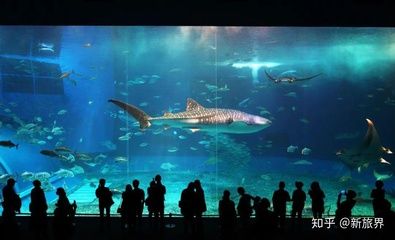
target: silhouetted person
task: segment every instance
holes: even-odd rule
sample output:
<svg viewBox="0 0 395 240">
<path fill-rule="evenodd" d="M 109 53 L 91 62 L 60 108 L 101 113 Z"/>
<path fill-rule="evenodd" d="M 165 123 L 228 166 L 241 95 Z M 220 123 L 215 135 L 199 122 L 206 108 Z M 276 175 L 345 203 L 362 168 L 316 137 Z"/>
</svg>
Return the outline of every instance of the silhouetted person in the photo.
<svg viewBox="0 0 395 240">
<path fill-rule="evenodd" d="M 134 179 L 132 185 L 133 183 L 133 193 L 135 202 L 135 206 L 136 216 L 139 224 L 141 224 L 142 219 L 142 215 L 144 207 L 145 196 L 144 189 L 143 191 L 140 187 L 139 189 L 139 181 L 136 179 Z"/>
<path fill-rule="evenodd" d="M 108 187 L 105 187 L 105 179 L 100 179 L 99 181 L 99 185 L 95 192 L 96 196 L 99 200 L 100 223 L 101 227 L 102 226 L 104 221 L 104 209 L 106 212 L 106 223 L 109 224 L 110 222 L 110 209 L 114 202 L 112 198 L 112 193 Z"/>
<path fill-rule="evenodd" d="M 238 186 L 237 191 L 240 196 L 239 201 L 237 207 L 237 212 L 240 218 L 241 224 L 243 228 L 247 228 L 248 227 L 250 223 L 250 219 L 252 212 L 251 200 L 252 198 L 250 195 L 245 193 L 245 189 L 243 187 L 239 187 Z"/>
<path fill-rule="evenodd" d="M 156 184 L 154 178 L 150 183 L 149 187 L 147 189 L 147 197 L 145 201 L 145 205 L 147 206 L 148 214 L 150 225 L 152 224 L 152 217 L 154 214 L 154 205 L 153 200 L 155 193 L 155 186 Z"/>
<path fill-rule="evenodd" d="M 194 214 L 196 218 L 196 229 L 198 233 L 202 233 L 203 229 L 203 227 L 202 214 L 207 211 L 207 206 L 206 204 L 204 191 L 199 180 L 195 180 L 194 182 L 195 192 L 195 209 Z"/>
<path fill-rule="evenodd" d="M 31 191 L 31 202 L 29 206 L 29 210 L 31 213 L 31 225 L 32 229 L 35 233 L 36 239 L 40 239 L 47 238 L 47 231 L 46 227 L 47 223 L 47 207 L 48 209 L 46 198 L 43 190 L 41 187 L 41 182 L 38 180 L 34 180 L 33 183 L 34 188 Z"/>
<path fill-rule="evenodd" d="M 347 218 L 351 218 L 352 214 L 352 209 L 354 206 L 356 202 L 356 200 L 354 199 L 356 196 L 356 192 L 352 190 L 348 190 L 348 191 L 343 190 L 338 194 L 337 203 L 337 209 L 335 215 L 336 221 L 335 219 L 336 223 L 338 223 L 340 219 L 347 217 Z M 344 194 L 346 196 L 346 200 L 342 202 L 341 203 L 341 198 Z"/>
<path fill-rule="evenodd" d="M 286 203 L 291 200 L 290 197 L 289 193 L 285 190 L 285 182 L 281 181 L 279 184 L 279 189 L 274 192 L 272 199 L 273 203 L 273 207 L 275 215 L 279 217 L 279 226 L 282 230 L 283 229 L 285 225 L 286 209 Z"/>
<path fill-rule="evenodd" d="M 20 213 L 21 203 L 21 199 L 20 199 L 19 195 L 16 194 L 14 187 L 16 182 L 13 178 L 9 178 L 7 181 L 6 187 L 5 185 L 2 190 L 3 198 L 2 207 L 3 205 L 3 210 L 2 217 L 4 229 L 11 232 L 16 231 L 17 226 L 16 217 L 16 213 Z"/>
<path fill-rule="evenodd" d="M 373 206 L 374 216 L 377 217 L 382 217 L 383 212 L 384 212 L 383 208 L 385 199 L 385 191 L 383 188 L 384 184 L 383 181 L 379 180 L 377 180 L 375 184 L 376 188 L 371 191 L 371 198 L 373 198 L 372 204 Z"/>
<path fill-rule="evenodd" d="M 395 212 L 391 210 L 391 206 L 392 206 L 391 202 L 386 199 L 384 199 L 382 204 L 382 210 L 383 210 L 382 214 L 384 226 L 385 231 L 389 233 L 393 233 L 395 226 Z"/>
<path fill-rule="evenodd" d="M 273 233 L 275 233 L 278 227 L 278 218 L 275 214 L 275 213 L 269 210 L 270 205 L 270 201 L 266 198 L 262 198 L 257 204 L 256 209 L 256 229 L 257 239 L 263 239 L 263 237 L 268 235 L 269 236 Z"/>
<path fill-rule="evenodd" d="M 128 183 L 125 188 L 125 190 L 122 194 L 121 213 L 122 220 L 123 222 L 123 226 L 129 230 L 130 230 L 134 227 L 136 215 L 135 201 L 132 186 Z"/>
<path fill-rule="evenodd" d="M 161 227 L 163 227 L 164 211 L 165 205 L 164 205 L 166 190 L 165 186 L 163 185 L 161 181 L 162 179 L 160 175 L 156 175 L 155 178 L 155 183 L 153 199 L 152 199 L 154 207 L 154 214 L 157 221 L 159 216 Z"/>
<path fill-rule="evenodd" d="M 77 206 L 75 201 L 71 205 L 66 195 L 65 191 L 62 187 L 58 187 L 56 193 L 58 196 L 58 200 L 56 204 L 55 205 L 56 207 L 54 211 L 53 225 L 55 237 L 57 239 L 65 239 L 69 237 L 70 237 L 72 229 L 73 220 L 75 215 Z"/>
<path fill-rule="evenodd" d="M 292 210 L 291 212 L 292 224 L 294 224 L 296 214 L 298 217 L 298 225 L 300 226 L 302 223 L 302 212 L 304 208 L 306 199 L 306 193 L 302 190 L 303 184 L 302 182 L 298 181 L 295 182 L 296 191 L 295 189 L 292 195 Z"/>
<path fill-rule="evenodd" d="M 190 228 L 192 233 L 193 233 L 195 229 L 194 226 L 194 222 L 193 220 L 196 203 L 195 190 L 194 192 L 195 187 L 193 182 L 190 182 L 187 187 L 182 191 L 181 196 L 179 203 L 179 206 L 182 214 L 184 218 L 184 233 L 187 234 L 189 230 Z"/>
<path fill-rule="evenodd" d="M 324 201 L 325 195 L 323 191 L 322 191 L 318 182 L 315 181 L 311 183 L 310 189 L 308 192 L 308 193 L 310 196 L 312 203 L 312 207 L 313 217 L 316 218 L 322 218 L 322 215 L 324 211 Z"/>
<path fill-rule="evenodd" d="M 236 220 L 237 216 L 236 215 L 235 204 L 230 198 L 230 192 L 226 189 L 223 194 L 222 198 L 219 202 L 218 210 L 219 212 L 219 218 L 221 233 L 221 238 L 224 239 L 231 239 L 235 238 L 235 234 Z"/>
</svg>

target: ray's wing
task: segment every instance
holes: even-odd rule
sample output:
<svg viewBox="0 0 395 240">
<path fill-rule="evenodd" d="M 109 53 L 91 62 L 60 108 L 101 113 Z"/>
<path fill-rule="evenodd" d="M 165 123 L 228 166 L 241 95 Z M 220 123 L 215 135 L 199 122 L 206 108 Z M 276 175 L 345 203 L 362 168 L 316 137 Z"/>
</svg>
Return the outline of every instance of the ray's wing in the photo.
<svg viewBox="0 0 395 240">
<path fill-rule="evenodd" d="M 311 76 L 303 78 L 296 78 L 295 81 L 300 81 L 309 80 L 319 76 L 323 74 L 321 73 Z"/>
<path fill-rule="evenodd" d="M 267 71 L 266 69 L 265 72 L 265 73 L 268 78 L 273 81 L 277 80 L 276 79 L 270 75 Z"/>
</svg>

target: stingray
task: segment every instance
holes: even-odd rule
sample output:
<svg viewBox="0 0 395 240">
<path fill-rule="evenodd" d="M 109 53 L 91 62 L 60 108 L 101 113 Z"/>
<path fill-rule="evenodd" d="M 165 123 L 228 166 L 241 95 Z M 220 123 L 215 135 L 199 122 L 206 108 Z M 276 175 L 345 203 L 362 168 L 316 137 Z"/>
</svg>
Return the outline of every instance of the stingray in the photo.
<svg viewBox="0 0 395 240">
<path fill-rule="evenodd" d="M 272 81 L 276 83 L 293 83 L 299 81 L 303 81 L 312 79 L 321 75 L 323 73 L 321 73 L 314 75 L 306 77 L 302 77 L 288 76 L 281 76 L 277 77 L 271 76 L 265 69 L 265 73 L 268 78 Z"/>
<path fill-rule="evenodd" d="M 340 158 L 343 163 L 351 169 L 358 169 L 358 172 L 360 172 L 362 168 L 366 168 L 370 165 L 379 164 L 383 164 L 390 165 L 391 163 L 384 159 L 382 155 L 388 154 L 392 154 L 392 151 L 388 148 L 382 146 L 379 135 L 372 121 L 366 118 L 368 125 L 367 131 L 363 140 L 359 145 L 353 148 L 340 150 L 335 154 Z"/>
</svg>

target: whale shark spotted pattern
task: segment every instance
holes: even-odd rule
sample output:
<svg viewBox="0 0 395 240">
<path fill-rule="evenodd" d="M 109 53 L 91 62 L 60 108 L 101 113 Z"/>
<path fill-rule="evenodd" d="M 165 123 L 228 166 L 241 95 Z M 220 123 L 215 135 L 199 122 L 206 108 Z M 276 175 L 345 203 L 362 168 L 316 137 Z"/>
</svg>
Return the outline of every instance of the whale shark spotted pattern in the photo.
<svg viewBox="0 0 395 240">
<path fill-rule="evenodd" d="M 108 100 L 123 109 L 139 121 L 141 130 L 151 126 L 151 124 L 162 126 L 166 128 L 172 127 L 192 130 L 192 132 L 199 131 L 203 131 L 229 133 L 235 133 L 240 134 L 257 132 L 271 125 L 271 121 L 265 118 L 231 109 L 209 108 L 204 107 L 189 97 L 187 101 L 186 111 L 177 113 L 166 113 L 160 117 L 152 117 L 136 107 L 121 101 L 112 99 Z"/>
</svg>

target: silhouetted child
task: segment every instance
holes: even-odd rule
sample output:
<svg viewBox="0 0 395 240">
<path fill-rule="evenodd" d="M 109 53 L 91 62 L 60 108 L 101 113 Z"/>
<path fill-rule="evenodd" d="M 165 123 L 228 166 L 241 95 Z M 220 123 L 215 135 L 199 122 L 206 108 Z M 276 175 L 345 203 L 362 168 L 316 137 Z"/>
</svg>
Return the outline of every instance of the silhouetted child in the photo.
<svg viewBox="0 0 395 240">
<path fill-rule="evenodd" d="M 2 208 L 3 206 L 2 220 L 3 226 L 5 230 L 11 234 L 12 234 L 16 233 L 17 229 L 16 213 L 20 213 L 21 204 L 21 200 L 18 194 L 16 194 L 14 187 L 16 182 L 14 178 L 9 178 L 7 181 L 6 187 L 5 185 L 2 190 L 3 197 Z"/>
<path fill-rule="evenodd" d="M 198 233 L 202 233 L 203 229 L 203 227 L 202 214 L 207 211 L 207 207 L 206 204 L 204 191 L 199 180 L 195 180 L 194 182 L 195 192 L 195 205 L 194 214 L 196 218 L 196 229 Z"/>
<path fill-rule="evenodd" d="M 270 205 L 270 201 L 266 198 L 262 198 L 258 204 L 257 206 L 256 225 L 256 230 L 257 238 L 255 239 L 262 239 L 266 236 L 271 236 L 271 234 L 275 233 L 278 227 L 278 218 L 275 214 L 275 213 L 269 210 Z"/>
<path fill-rule="evenodd" d="M 230 192 L 226 189 L 223 194 L 222 198 L 219 202 L 218 210 L 219 212 L 219 218 L 221 233 L 221 238 L 224 239 L 234 239 L 235 237 L 235 233 L 234 235 L 236 224 L 236 215 L 235 204 L 230 198 Z"/>
<path fill-rule="evenodd" d="M 275 215 L 279 217 L 279 226 L 281 229 L 284 228 L 285 224 L 286 210 L 286 203 L 291 200 L 290 197 L 289 193 L 285 190 L 285 182 L 281 181 L 279 184 L 279 189 L 274 192 L 272 199 L 273 203 L 273 207 Z"/>
<path fill-rule="evenodd" d="M 375 184 L 376 188 L 371 191 L 371 198 L 373 198 L 372 204 L 373 206 L 374 216 L 377 217 L 382 217 L 383 211 L 384 202 L 385 198 L 385 191 L 383 188 L 384 184 L 383 181 L 379 180 L 377 180 Z"/>
<path fill-rule="evenodd" d="M 151 226 L 152 223 L 152 217 L 154 214 L 154 210 L 155 210 L 153 201 L 155 193 L 155 184 L 156 184 L 154 180 L 153 179 L 150 183 L 149 187 L 147 189 L 147 197 L 145 201 L 145 205 L 147 206 L 149 222 Z"/>
<path fill-rule="evenodd" d="M 292 195 L 292 209 L 291 213 L 292 223 L 294 226 L 295 217 L 297 213 L 298 219 L 298 224 L 301 225 L 302 221 L 302 213 L 305 205 L 306 197 L 306 193 L 302 190 L 303 184 L 302 182 L 298 181 L 295 182 L 296 191 L 295 189 Z"/>
<path fill-rule="evenodd" d="M 133 183 L 133 193 L 135 201 L 136 216 L 138 220 L 138 223 L 141 224 L 143 210 L 144 208 L 144 206 L 145 194 L 143 189 L 139 188 L 139 181 L 136 179 L 134 179 L 132 185 Z"/>
<path fill-rule="evenodd" d="M 187 187 L 182 191 L 181 196 L 179 203 L 179 208 L 180 206 L 181 213 L 184 217 L 184 234 L 188 233 L 189 229 L 191 229 L 191 232 L 194 232 L 194 224 L 193 220 L 194 212 L 196 205 L 196 199 L 194 189 L 195 187 L 193 182 L 190 182 Z"/>
<path fill-rule="evenodd" d="M 47 207 L 48 209 L 46 198 L 43 190 L 41 187 L 41 182 L 38 180 L 34 180 L 33 183 L 34 188 L 31 191 L 31 202 L 29 205 L 29 210 L 31 213 L 31 225 L 32 229 L 35 233 L 36 239 L 48 238 L 47 237 L 47 231 L 46 227 L 47 223 Z"/>
<path fill-rule="evenodd" d="M 252 197 L 248 194 L 245 193 L 245 189 L 243 187 L 239 187 L 238 186 L 237 191 L 240 196 L 240 198 L 237 207 L 237 212 L 240 218 L 241 224 L 243 228 L 244 228 L 248 227 L 250 223 L 250 219 L 252 212 L 252 208 L 251 203 Z"/>
<path fill-rule="evenodd" d="M 356 192 L 352 190 L 348 190 L 348 191 L 343 190 L 338 194 L 337 203 L 337 209 L 335 215 L 335 219 L 336 223 L 339 223 L 340 219 L 347 217 L 347 218 L 351 218 L 352 214 L 352 209 L 355 205 L 356 201 L 354 198 L 356 197 Z M 342 202 L 341 203 L 341 198 L 344 194 L 346 196 L 346 200 Z"/>
<path fill-rule="evenodd" d="M 102 227 L 104 220 L 104 209 L 106 212 L 106 223 L 109 224 L 110 222 L 110 209 L 114 202 L 112 198 L 112 193 L 108 187 L 105 187 L 105 179 L 100 179 L 99 181 L 99 185 L 95 192 L 96 196 L 99 200 L 100 223 Z"/>
<path fill-rule="evenodd" d="M 323 191 L 322 191 L 318 182 L 316 181 L 315 181 L 311 183 L 310 189 L 308 192 L 308 193 L 310 196 L 312 203 L 312 207 L 313 217 L 316 218 L 322 218 L 322 215 L 324 211 L 324 201 L 325 195 Z"/>
<path fill-rule="evenodd" d="M 53 225 L 55 237 L 57 239 L 64 239 L 69 238 L 72 230 L 73 219 L 75 215 L 77 206 L 75 200 L 72 205 L 70 203 L 66 195 L 66 194 L 65 190 L 61 187 L 57 189 L 56 193 L 59 197 L 57 202 L 55 205 L 56 207 L 54 212 Z"/>
</svg>

